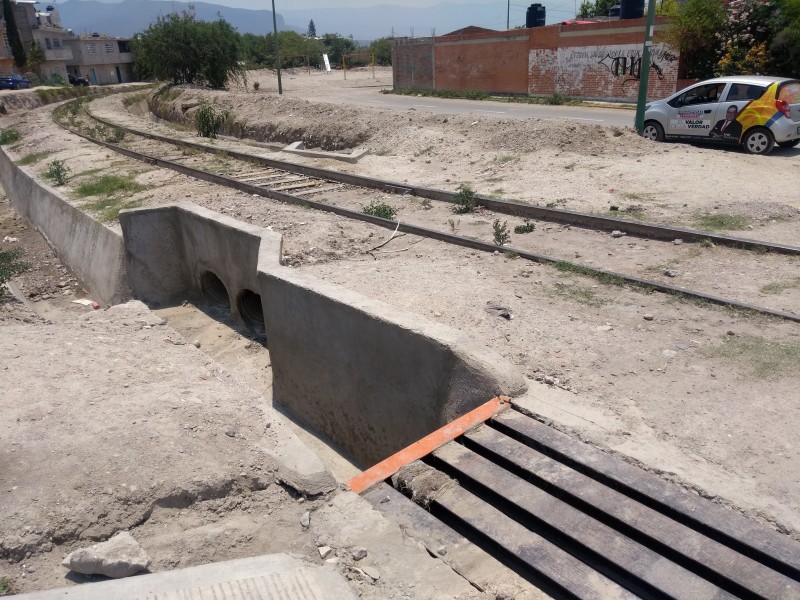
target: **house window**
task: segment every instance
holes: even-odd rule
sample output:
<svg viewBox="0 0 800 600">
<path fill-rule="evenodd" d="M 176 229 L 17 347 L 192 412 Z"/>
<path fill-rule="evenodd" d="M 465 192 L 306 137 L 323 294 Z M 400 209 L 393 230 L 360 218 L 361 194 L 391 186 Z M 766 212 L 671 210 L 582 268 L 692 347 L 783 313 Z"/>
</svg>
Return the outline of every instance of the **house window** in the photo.
<svg viewBox="0 0 800 600">
<path fill-rule="evenodd" d="M 89 54 L 93 55 L 96 53 L 94 44 L 86 44 L 85 46 L 85 50 L 87 54 Z"/>
<path fill-rule="evenodd" d="M 105 45 L 105 52 L 108 53 L 113 53 L 114 51 L 113 44 L 109 42 L 106 42 Z"/>
<path fill-rule="evenodd" d="M 127 53 L 131 52 L 130 42 L 127 40 L 117 41 L 118 47 L 118 49 L 120 53 Z"/>
<path fill-rule="evenodd" d="M 56 48 L 61 48 L 61 44 L 60 39 L 56 38 L 55 38 L 51 41 L 53 41 L 53 47 Z"/>
<path fill-rule="evenodd" d="M 49 38 L 45 38 L 45 41 L 46 49 L 51 50 L 52 48 L 52 44 L 50 39 Z"/>
</svg>

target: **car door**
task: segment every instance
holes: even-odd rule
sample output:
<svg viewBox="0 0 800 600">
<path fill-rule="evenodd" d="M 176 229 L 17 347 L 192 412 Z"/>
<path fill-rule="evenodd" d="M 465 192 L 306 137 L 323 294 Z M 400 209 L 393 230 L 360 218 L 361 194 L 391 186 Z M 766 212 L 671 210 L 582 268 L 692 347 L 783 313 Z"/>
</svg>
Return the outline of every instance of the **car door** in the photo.
<svg viewBox="0 0 800 600">
<path fill-rule="evenodd" d="M 743 128 L 739 118 L 743 110 L 752 102 L 760 98 L 766 90 L 768 86 L 757 84 L 734 83 L 730 84 L 717 108 L 714 124 L 709 133 L 709 137 L 718 141 L 730 143 L 739 143 L 743 132 Z"/>
<path fill-rule="evenodd" d="M 667 131 L 667 135 L 686 137 L 707 137 L 714 124 L 720 99 L 723 95 L 727 84 L 722 82 L 716 82 L 697 85 L 689 88 L 683 93 L 670 101 L 669 119 Z"/>
</svg>

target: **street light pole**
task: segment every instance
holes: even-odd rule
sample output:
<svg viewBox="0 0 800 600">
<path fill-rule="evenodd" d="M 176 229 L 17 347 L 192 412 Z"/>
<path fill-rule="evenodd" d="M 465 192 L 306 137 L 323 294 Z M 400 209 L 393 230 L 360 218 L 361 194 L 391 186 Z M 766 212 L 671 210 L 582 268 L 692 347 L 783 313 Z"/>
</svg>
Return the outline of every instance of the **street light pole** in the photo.
<svg viewBox="0 0 800 600">
<path fill-rule="evenodd" d="M 635 120 L 635 127 L 640 136 L 644 128 L 644 117 L 649 81 L 649 75 L 651 60 L 651 51 L 655 17 L 655 0 L 649 0 L 648 5 L 648 11 L 643 49 L 640 68 L 639 87 Z"/>
<path fill-rule="evenodd" d="M 507 30 L 511 29 L 510 28 L 510 0 L 508 0 L 507 5 Z"/>
<path fill-rule="evenodd" d="M 278 88 L 279 94 L 282 94 L 281 71 L 280 66 L 280 52 L 278 34 L 275 7 L 275 0 L 272 0 L 273 27 L 275 39 L 276 66 L 277 70 Z M 655 0 L 651 0 L 652 3 Z"/>
</svg>

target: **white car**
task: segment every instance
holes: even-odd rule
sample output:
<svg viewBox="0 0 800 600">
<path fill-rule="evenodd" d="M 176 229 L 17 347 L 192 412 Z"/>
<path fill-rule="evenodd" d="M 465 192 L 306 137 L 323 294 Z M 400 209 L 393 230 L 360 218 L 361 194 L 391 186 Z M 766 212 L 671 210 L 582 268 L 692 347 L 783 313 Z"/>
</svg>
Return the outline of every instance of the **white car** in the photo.
<svg viewBox="0 0 800 600">
<path fill-rule="evenodd" d="M 654 141 L 662 141 L 667 138 L 692 140 L 701 139 L 729 144 L 741 144 L 746 151 L 753 154 L 768 154 L 776 143 L 781 147 L 790 148 L 800 144 L 800 80 L 763 76 L 731 76 L 707 80 L 686 88 L 663 100 L 646 104 L 643 136 Z"/>
</svg>

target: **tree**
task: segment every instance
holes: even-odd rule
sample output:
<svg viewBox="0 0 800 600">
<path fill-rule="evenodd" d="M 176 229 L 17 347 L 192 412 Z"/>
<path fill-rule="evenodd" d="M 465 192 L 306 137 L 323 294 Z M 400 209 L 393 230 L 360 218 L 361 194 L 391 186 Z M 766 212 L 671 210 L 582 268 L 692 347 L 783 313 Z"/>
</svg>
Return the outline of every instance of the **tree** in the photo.
<svg viewBox="0 0 800 600">
<path fill-rule="evenodd" d="M 338 34 L 325 34 L 323 37 L 323 42 L 332 65 L 340 65 L 342 61 L 342 56 L 354 52 L 357 47 L 353 39 L 343 37 Z"/>
<path fill-rule="evenodd" d="M 775 35 L 770 44 L 769 50 L 774 62 L 775 72 L 784 76 L 796 78 L 800 77 L 800 0 L 775 0 L 776 11 L 775 16 Z"/>
<path fill-rule="evenodd" d="M 597 0 L 593 3 L 588 0 L 581 3 L 577 16 L 579 18 L 586 18 L 602 16 L 607 16 L 612 7 L 617 4 L 617 0 Z"/>
<path fill-rule="evenodd" d="M 688 78 L 705 79 L 713 76 L 720 50 L 720 39 L 718 33 L 723 29 L 725 22 L 725 14 L 722 0 L 687 0 L 681 6 L 676 15 L 671 19 L 664 38 L 668 45 L 680 53 L 682 70 L 679 76 Z"/>
<path fill-rule="evenodd" d="M 161 16 L 142 33 L 132 39 L 136 73 L 140 75 L 146 74 L 160 80 L 170 81 L 175 84 L 203 82 L 215 88 L 223 88 L 229 79 L 243 74 L 243 69 L 239 62 L 241 43 L 239 35 L 231 25 L 221 18 L 213 23 L 196 20 L 193 14 L 185 12 L 180 15 L 174 13 L 166 16 Z"/>
<path fill-rule="evenodd" d="M 769 74 L 772 64 L 771 57 L 767 51 L 768 45 L 774 37 L 774 6 L 769 3 L 758 0 L 738 0 L 727 5 L 725 24 L 720 38 L 722 43 L 716 70 L 718 75 L 749 74 Z"/>
<path fill-rule="evenodd" d="M 27 67 L 37 75 L 41 76 L 41 68 L 46 60 L 46 55 L 39 42 L 32 39 L 27 57 Z"/>
<path fill-rule="evenodd" d="M 311 38 L 316 38 L 317 34 L 315 25 L 313 19 L 311 19 L 309 23 L 306 35 L 306 37 Z"/>
<path fill-rule="evenodd" d="M 373 41 L 369 46 L 368 51 L 375 56 L 376 62 L 378 65 L 385 66 L 391 66 L 392 62 L 392 50 L 390 38 L 381 38 Z"/>
<path fill-rule="evenodd" d="M 6 24 L 6 28 L 9 46 L 10 46 L 15 66 L 19 69 L 23 69 L 27 63 L 27 59 L 24 47 L 16 23 L 13 7 L 10 0 L 3 0 L 3 14 Z"/>
</svg>

